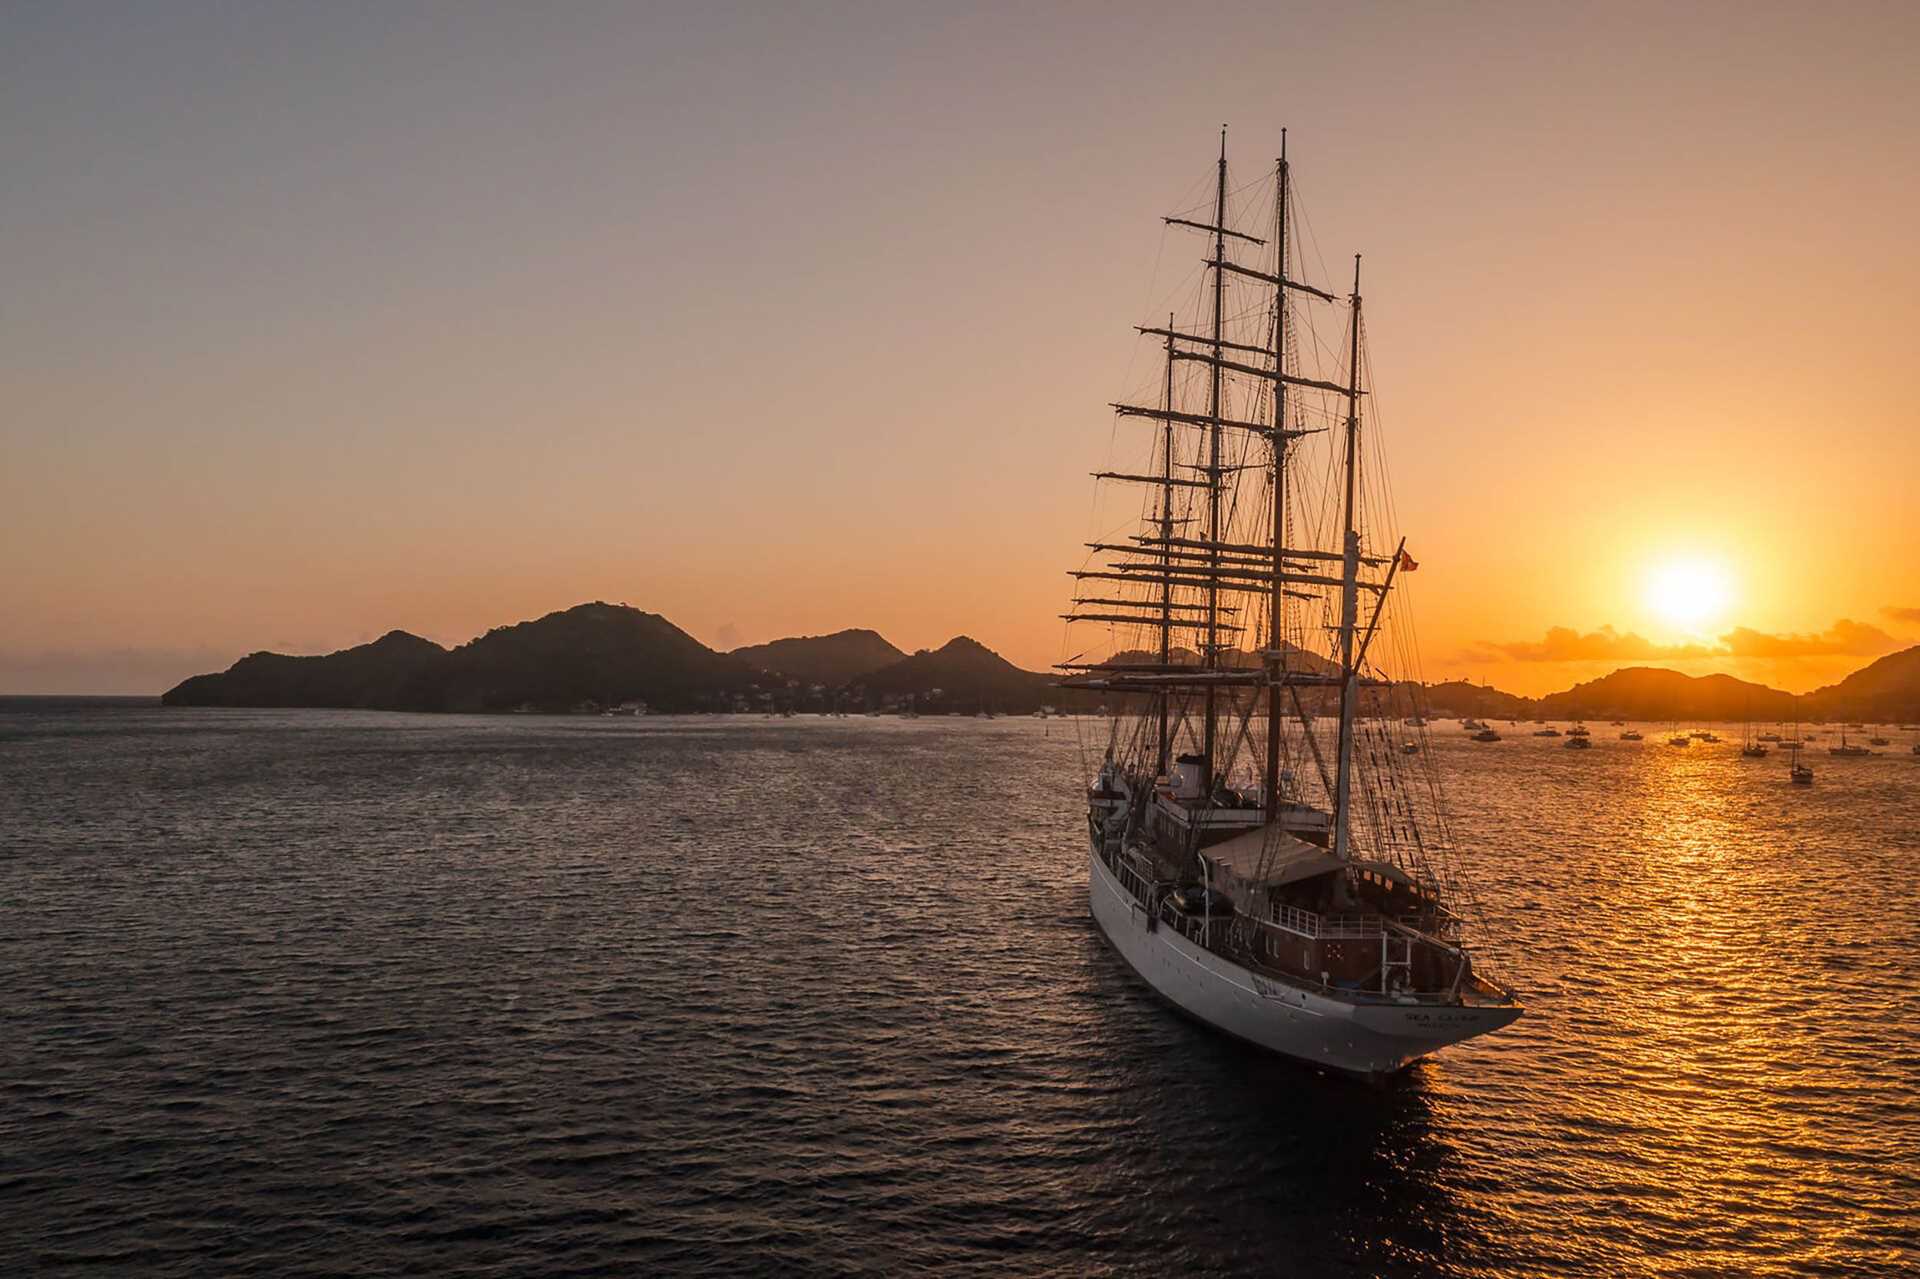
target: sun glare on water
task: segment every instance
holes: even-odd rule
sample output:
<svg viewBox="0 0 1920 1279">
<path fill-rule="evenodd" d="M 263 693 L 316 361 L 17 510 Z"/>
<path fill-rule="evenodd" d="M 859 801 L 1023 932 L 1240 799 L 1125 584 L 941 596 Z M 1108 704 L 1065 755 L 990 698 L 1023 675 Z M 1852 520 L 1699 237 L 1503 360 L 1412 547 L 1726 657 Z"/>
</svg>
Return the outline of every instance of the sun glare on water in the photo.
<svg viewBox="0 0 1920 1279">
<path fill-rule="evenodd" d="M 1648 575 L 1645 598 L 1647 606 L 1654 615 L 1675 628 L 1691 632 L 1706 628 L 1721 618 L 1731 601 L 1731 577 L 1724 566 L 1714 561 L 1700 558 L 1678 558 L 1656 565 Z"/>
</svg>

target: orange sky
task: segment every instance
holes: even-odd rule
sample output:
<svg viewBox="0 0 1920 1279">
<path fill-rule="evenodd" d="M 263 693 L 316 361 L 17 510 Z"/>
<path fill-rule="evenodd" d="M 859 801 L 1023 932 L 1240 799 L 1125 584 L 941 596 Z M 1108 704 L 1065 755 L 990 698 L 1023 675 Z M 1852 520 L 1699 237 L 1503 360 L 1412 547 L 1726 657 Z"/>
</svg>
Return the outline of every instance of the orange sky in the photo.
<svg viewBox="0 0 1920 1279">
<path fill-rule="evenodd" d="M 1196 250 L 1158 225 L 1205 181 L 1218 123 L 1228 121 L 1241 178 L 1266 167 L 1286 123 L 1301 194 L 1326 260 L 1367 253 L 1369 332 L 1398 511 L 1422 570 L 1411 582 L 1426 671 L 1537 694 L 1645 658 L 1808 689 L 1920 638 L 1920 447 L 1911 358 L 1920 315 L 1920 93 L 1909 64 L 1920 26 L 1912 6 L 1314 8 L 1105 7 L 520 10 L 11 10 L 0 22 L 0 267 L 9 283 L 0 321 L 0 691 L 153 691 L 257 648 L 322 652 L 402 627 L 444 642 L 589 598 L 631 601 L 721 646 L 866 624 L 911 649 L 966 632 L 1031 668 L 1062 656 L 1061 613 L 1093 509 L 1089 472 L 1131 451 L 1104 405 L 1134 389 L 1147 358 L 1134 337 Z M 1689 627 L 1648 607 L 1648 574 L 1677 557 L 1714 561 L 1729 581 L 1726 609 Z M 1667 660 L 1676 644 L 1760 655 Z"/>
</svg>

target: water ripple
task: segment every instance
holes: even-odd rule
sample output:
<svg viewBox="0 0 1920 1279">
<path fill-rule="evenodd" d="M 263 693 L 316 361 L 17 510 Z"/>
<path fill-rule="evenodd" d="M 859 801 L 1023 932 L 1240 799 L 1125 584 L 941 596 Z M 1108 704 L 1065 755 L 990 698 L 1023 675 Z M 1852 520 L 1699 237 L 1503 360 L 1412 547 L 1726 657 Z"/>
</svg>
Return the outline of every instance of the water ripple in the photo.
<svg viewBox="0 0 1920 1279">
<path fill-rule="evenodd" d="M 601 720 L 93 709 L 0 714 L 0 1273 L 736 1273 L 1407 1274 L 1895 1274 L 1920 1269 L 1920 892 L 1915 880 L 1920 759 L 1898 756 L 1828 763 L 1811 792 L 1735 752 L 1605 743 L 1577 757 L 1523 739 L 1490 750 L 1441 737 L 1501 971 L 1528 997 L 1528 1017 L 1376 1091 L 1255 1056 L 1168 1013 L 1114 960 L 1088 926 L 1076 798 L 1086 756 L 1073 728 L 1027 721 Z"/>
</svg>

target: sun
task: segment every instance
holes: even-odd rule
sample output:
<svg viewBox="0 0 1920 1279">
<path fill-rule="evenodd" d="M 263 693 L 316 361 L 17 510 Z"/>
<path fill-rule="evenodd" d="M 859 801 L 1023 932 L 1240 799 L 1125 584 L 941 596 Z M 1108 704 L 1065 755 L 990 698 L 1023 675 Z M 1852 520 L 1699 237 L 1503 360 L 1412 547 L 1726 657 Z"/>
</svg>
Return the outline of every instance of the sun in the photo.
<svg viewBox="0 0 1920 1279">
<path fill-rule="evenodd" d="M 1685 631 L 1698 631 L 1722 617 L 1732 599 L 1731 576 L 1723 564 L 1701 557 L 1672 558 L 1659 564 L 1649 572 L 1646 583 L 1645 602 L 1652 613 L 1670 625 Z"/>
</svg>

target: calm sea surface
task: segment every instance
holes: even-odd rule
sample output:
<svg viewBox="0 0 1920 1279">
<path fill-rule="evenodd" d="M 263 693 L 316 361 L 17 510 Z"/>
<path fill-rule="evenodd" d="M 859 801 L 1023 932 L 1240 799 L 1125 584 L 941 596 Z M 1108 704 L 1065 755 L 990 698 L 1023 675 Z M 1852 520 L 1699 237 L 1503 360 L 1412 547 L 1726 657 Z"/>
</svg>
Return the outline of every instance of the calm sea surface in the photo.
<svg viewBox="0 0 1920 1279">
<path fill-rule="evenodd" d="M 1243 1049 L 1170 1014 L 1111 955 L 1088 923 L 1080 819 L 1083 726 L 1027 720 L 587 719 L 91 708 L 0 706 L 0 1274 L 788 1273 L 1851 1274 L 1920 1272 L 1920 762 L 1906 733 L 1879 759 L 1814 757 L 1815 787 L 1789 788 L 1784 760 L 1742 761 L 1736 748 L 1619 743 L 1605 726 L 1584 755 L 1522 734 L 1488 747 L 1438 729 L 1466 857 L 1529 1014 L 1511 1030 L 1446 1052 L 1382 1089 L 1326 1078 Z"/>
</svg>

